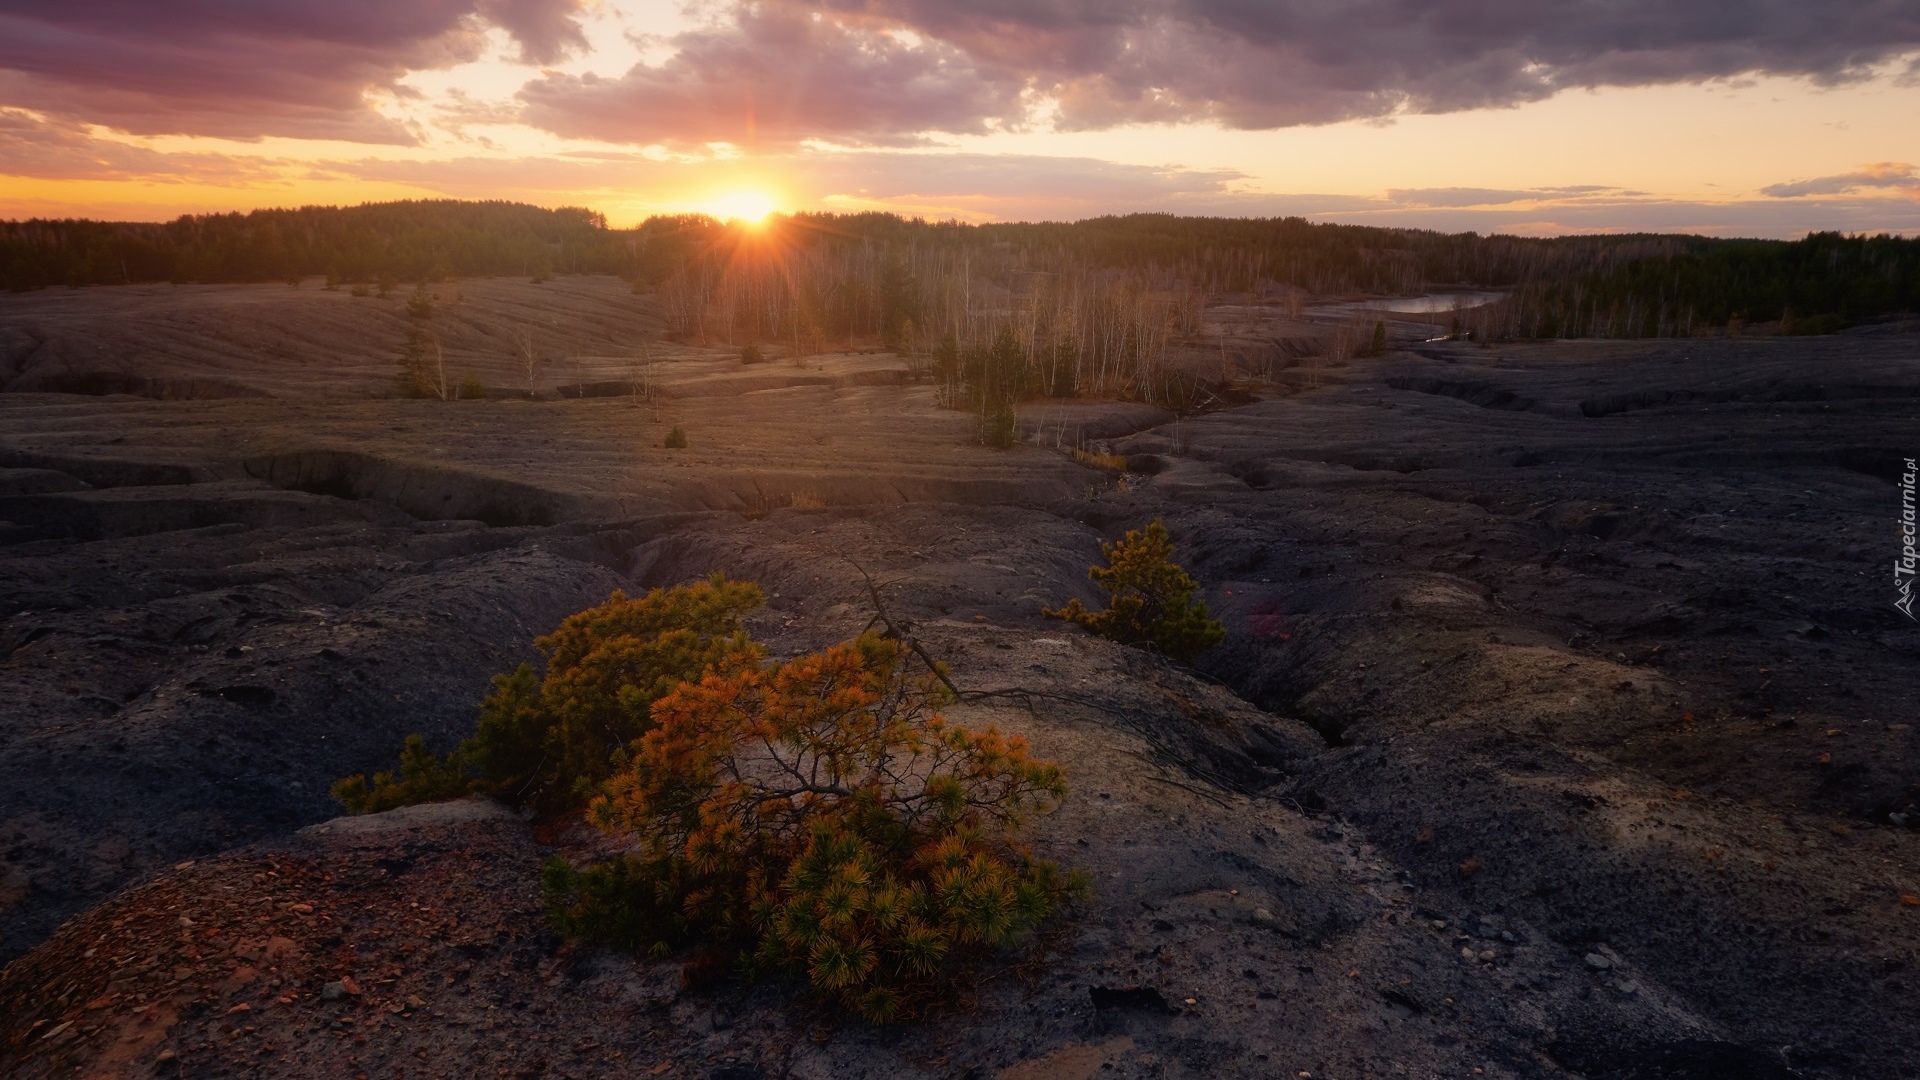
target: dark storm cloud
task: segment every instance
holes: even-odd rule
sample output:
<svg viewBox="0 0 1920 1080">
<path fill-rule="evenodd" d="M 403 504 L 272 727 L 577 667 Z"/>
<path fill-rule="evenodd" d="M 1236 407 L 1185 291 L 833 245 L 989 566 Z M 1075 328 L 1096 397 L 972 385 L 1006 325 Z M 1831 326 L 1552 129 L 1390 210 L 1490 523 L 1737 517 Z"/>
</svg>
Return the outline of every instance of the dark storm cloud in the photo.
<svg viewBox="0 0 1920 1080">
<path fill-rule="evenodd" d="M 936 42 L 910 42 L 882 29 L 820 17 L 796 7 L 767 5 L 735 9 L 727 22 L 674 36 L 675 55 L 658 65 L 638 64 L 619 78 L 550 74 L 522 90 L 526 121 L 560 134 L 643 144 L 727 142 L 742 146 L 779 147 L 822 135 L 850 144 L 910 145 L 922 131 L 985 132 L 994 119 L 1018 115 L 1022 81 L 1006 73 L 982 70 L 958 49 Z"/>
<path fill-rule="evenodd" d="M 406 72 L 470 59 L 478 54 L 486 25 L 498 25 L 513 35 L 526 61 L 547 62 L 586 44 L 574 19 L 580 0 L 170 0 L 6 0 L 0 7 L 0 103 L 146 134 L 199 134 L 243 138 L 282 135 L 406 143 L 413 137 L 366 106 L 363 96 L 370 89 L 389 88 Z"/>
<path fill-rule="evenodd" d="M 533 120 L 556 131 L 633 141 L 697 140 L 696 120 L 709 119 L 734 139 L 748 98 L 760 113 L 779 103 L 773 125 L 760 121 L 759 136 L 895 142 L 923 132 L 970 132 L 1028 122 L 1035 96 L 1057 103 L 1056 125 L 1070 130 L 1142 122 L 1212 121 L 1231 128 L 1264 128 L 1521 104 L 1571 88 L 1673 83 L 1761 73 L 1807 77 L 1820 84 L 1844 83 L 1920 48 L 1920 4 L 1906 0 L 1361 0 L 758 0 L 714 9 L 714 24 L 674 40 L 680 55 L 611 80 L 550 79 L 529 89 Z"/>
<path fill-rule="evenodd" d="M 1920 196 L 1920 173 L 1912 164 L 1888 162 L 1869 166 L 1857 172 L 1770 185 L 1762 189 L 1763 194 L 1779 198 L 1849 194 L 1864 189 L 1888 189 L 1905 190 Z"/>
</svg>

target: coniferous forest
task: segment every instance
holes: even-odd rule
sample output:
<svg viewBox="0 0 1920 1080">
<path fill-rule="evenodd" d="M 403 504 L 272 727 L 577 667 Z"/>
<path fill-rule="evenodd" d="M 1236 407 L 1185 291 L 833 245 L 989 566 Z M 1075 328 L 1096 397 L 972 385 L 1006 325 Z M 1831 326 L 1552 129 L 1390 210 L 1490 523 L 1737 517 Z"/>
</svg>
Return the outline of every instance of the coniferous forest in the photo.
<svg viewBox="0 0 1920 1080">
<path fill-rule="evenodd" d="M 657 291 L 672 331 L 704 338 L 810 344 L 872 334 L 932 354 L 946 340 L 990 346 L 1003 325 L 1023 321 L 1029 343 L 1041 322 L 1060 322 L 1048 336 L 1060 345 L 1146 352 L 1156 335 L 1192 329 L 1207 299 L 1228 295 L 1267 300 L 1416 294 L 1437 286 L 1504 289 L 1506 299 L 1463 315 L 1464 327 L 1488 338 L 1691 336 L 1746 324 L 1777 323 L 1784 332 L 1818 333 L 1920 308 L 1920 239 L 1816 233 L 1792 242 L 1646 234 L 1535 238 L 1312 223 L 1300 218 L 1232 219 L 1140 214 L 1063 223 L 964 225 L 877 214 L 794 214 L 755 229 L 699 215 L 659 216 L 630 229 L 613 229 L 591 209 L 440 200 L 186 216 L 167 223 L 37 220 L 0 222 L 0 283 L 10 290 L 155 282 L 216 283 L 294 281 L 323 274 L 331 282 L 612 273 Z"/>
</svg>

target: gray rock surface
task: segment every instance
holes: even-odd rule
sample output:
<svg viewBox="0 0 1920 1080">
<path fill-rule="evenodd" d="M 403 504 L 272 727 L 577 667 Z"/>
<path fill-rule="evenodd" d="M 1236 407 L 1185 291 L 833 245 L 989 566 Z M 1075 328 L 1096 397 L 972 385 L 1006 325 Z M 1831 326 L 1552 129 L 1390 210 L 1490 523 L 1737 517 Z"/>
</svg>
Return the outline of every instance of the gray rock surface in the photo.
<svg viewBox="0 0 1920 1080">
<path fill-rule="evenodd" d="M 0 986 L 22 1075 L 112 1058 L 123 1006 L 83 1009 L 144 890 L 189 889 L 198 873 L 239 888 L 296 852 L 368 901 L 356 933 L 395 934 L 409 901 L 373 873 L 381 858 L 429 868 L 450 909 L 502 941 L 423 936 L 403 977 L 345 997 L 367 1036 L 362 1066 L 394 1067 L 450 1045 L 488 1066 L 595 1076 L 670 1062 L 687 1075 L 756 1068 L 763 1076 L 1914 1076 L 1920 1022 L 1906 1005 L 1920 964 L 1920 749 L 1911 705 L 1920 634 L 1890 607 L 1892 478 L 1920 450 L 1920 338 L 1894 330 L 1824 338 L 1477 347 L 1442 343 L 1334 369 L 1261 370 L 1252 400 L 1170 423 L 1130 405 L 1025 416 L 1036 443 L 997 453 L 968 443 L 969 425 L 889 359 L 846 354 L 764 385 L 688 348 L 660 362 L 657 399 L 462 402 L 347 400 L 372 389 L 376 363 L 332 382 L 292 359 L 229 359 L 266 396 L 214 400 L 0 394 Z M 893 616 L 983 694 L 955 711 L 1023 733 L 1068 767 L 1074 795 L 1039 827 L 1045 852 L 1094 873 L 1096 890 L 1047 943 L 1047 964 L 998 973 L 937 1022 L 886 1033 L 826 1024 L 773 987 L 683 991 L 675 967 L 562 949 L 543 935 L 533 887 L 542 845 L 524 823 L 484 808 L 327 824 L 327 783 L 348 772 L 388 767 L 401 738 L 423 731 L 437 747 L 469 731 L 491 673 L 530 657 L 529 639 L 614 588 L 673 584 L 715 570 L 762 582 L 754 633 L 782 656 L 857 632 L 873 618 L 865 573 Z M 1102 541 L 1161 516 L 1230 636 L 1192 671 L 1086 637 L 1040 610 L 1072 597 Z M 140 1060 L 168 1051 L 202 1075 L 336 1075 L 336 1035 L 292 1041 L 347 966 L 317 937 L 292 999 L 184 980 L 180 1009 Z M 50 356 L 88 355 L 64 329 L 136 296 L 101 290 L 7 300 Z M 306 1055 L 255 1060 L 261 1042 L 225 1030 L 236 1022 L 207 1010 L 251 1003 L 256 1034 L 283 1008 L 289 1045 Z M 1091 448 L 1126 456 L 1123 479 L 1052 448 L 1081 420 L 1116 425 Z M 176 357 L 123 365 L 152 378 L 213 377 Z M 582 304 L 644 304 L 570 283 Z M 427 992 L 468 966 L 451 1003 Z M 694 444 L 676 452 L 657 445 L 672 425 Z"/>
</svg>

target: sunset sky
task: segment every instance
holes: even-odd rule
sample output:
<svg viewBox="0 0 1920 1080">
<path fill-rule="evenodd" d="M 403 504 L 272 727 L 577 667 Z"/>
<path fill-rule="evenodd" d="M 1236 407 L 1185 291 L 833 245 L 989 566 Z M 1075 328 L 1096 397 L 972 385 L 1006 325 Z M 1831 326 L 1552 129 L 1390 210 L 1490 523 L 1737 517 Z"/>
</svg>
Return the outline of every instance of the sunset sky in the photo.
<svg viewBox="0 0 1920 1080">
<path fill-rule="evenodd" d="M 619 225 L 666 211 L 881 210 L 966 221 L 1067 219 L 1138 210 L 1327 220 L 1532 234 L 1640 230 L 1790 237 L 1814 229 L 1920 233 L 1920 5 L 1908 0 L 986 0 L 849 0 L 682 4 L 645 0 L 0 0 L 0 217 L 61 216 L 154 220 L 189 212 L 443 196 L 594 206 Z"/>
</svg>

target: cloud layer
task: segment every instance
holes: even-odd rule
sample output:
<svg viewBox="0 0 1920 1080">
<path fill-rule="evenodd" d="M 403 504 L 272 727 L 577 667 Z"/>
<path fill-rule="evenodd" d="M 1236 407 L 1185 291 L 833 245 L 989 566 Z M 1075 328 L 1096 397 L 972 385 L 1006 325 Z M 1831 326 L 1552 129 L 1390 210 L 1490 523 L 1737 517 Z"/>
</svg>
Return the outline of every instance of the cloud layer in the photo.
<svg viewBox="0 0 1920 1080">
<path fill-rule="evenodd" d="M 827 136 L 846 143 L 892 145 L 914 144 L 922 131 L 985 133 L 993 120 L 1016 114 L 1020 109 L 1020 80 L 976 66 L 963 51 L 938 42 L 913 42 L 790 7 L 769 5 L 735 9 L 729 22 L 676 35 L 674 56 L 659 65 L 638 64 L 618 79 L 551 74 L 523 89 L 524 121 L 560 134 L 640 144 L 697 144 L 722 142 L 762 148 L 788 146 L 810 137 Z"/>
<path fill-rule="evenodd" d="M 414 141 L 402 127 L 372 111 L 364 97 L 369 91 L 390 89 L 409 71 L 441 67 L 479 55 L 487 25 L 507 29 L 528 61 L 549 62 L 585 43 L 574 17 L 581 0 L 258 0 L 10 0 L 0 12 L 0 103 L 146 135 L 187 134 L 243 138 L 278 135 L 391 143 Z"/>
<path fill-rule="evenodd" d="M 1212 122 L 1228 128 L 1270 128 L 1393 115 L 1510 106 L 1578 87 L 1632 86 L 1768 73 L 1839 84 L 1920 50 L 1920 7 L 1908 0 L 1609 0 L 707 0 L 700 25 L 667 39 L 670 55 L 615 76 L 542 74 L 521 91 L 525 120 L 554 133 L 638 144 L 727 142 L 770 149 L 818 139 L 853 145 L 911 145 L 929 133 L 975 134 L 1039 124 L 1074 130 L 1146 122 Z M 393 90 L 406 73 L 476 58 L 487 26 L 507 30 L 525 62 L 547 65 L 587 45 L 578 20 L 586 0 L 94 0 L 11 0 L 0 13 L 0 102 L 146 134 L 287 135 L 406 143 L 412 136 L 366 106 L 368 91 Z"/>
<path fill-rule="evenodd" d="M 1914 165 L 1900 162 L 1885 162 L 1867 166 L 1856 172 L 1771 185 L 1762 189 L 1763 194 L 1779 198 L 1851 194 L 1866 189 L 1889 189 L 1906 193 L 1920 199 L 1920 172 Z"/>
<path fill-rule="evenodd" d="M 529 121 L 561 133 L 640 143 L 702 140 L 789 143 L 810 137 L 849 143 L 900 143 L 926 132 L 969 133 L 1048 120 L 1062 129 L 1100 128 L 1139 122 L 1213 122 L 1229 128 L 1263 128 L 1516 105 L 1572 88 L 1651 85 L 1757 74 L 1801 76 L 1828 85 L 1863 77 L 1875 67 L 1920 49 L 1920 8 L 1903 0 L 1712 0 L 1683 4 L 1660 0 L 1362 0 L 829 0 L 750 0 L 715 9 L 710 24 L 674 38 L 675 56 L 612 79 L 549 78 L 526 89 Z"/>
</svg>

